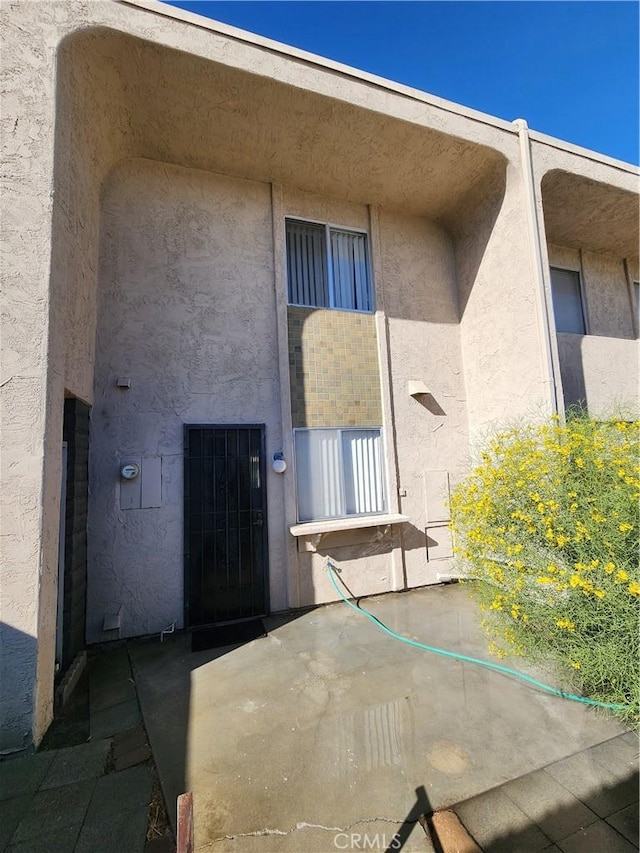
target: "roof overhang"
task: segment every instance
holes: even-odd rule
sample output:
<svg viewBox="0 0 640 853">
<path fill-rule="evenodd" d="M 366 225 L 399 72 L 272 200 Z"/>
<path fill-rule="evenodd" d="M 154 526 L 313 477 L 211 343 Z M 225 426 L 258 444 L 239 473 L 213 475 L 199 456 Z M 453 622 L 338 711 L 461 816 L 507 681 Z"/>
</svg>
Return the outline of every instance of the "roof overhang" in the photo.
<svg viewBox="0 0 640 853">
<path fill-rule="evenodd" d="M 248 179 L 271 182 L 358 203 L 379 205 L 444 222 L 454 217 L 470 191 L 498 169 L 504 172 L 506 159 L 498 149 L 448 132 L 445 119 L 431 127 L 417 112 L 415 122 L 349 100 L 350 89 L 337 80 L 332 96 L 274 78 L 257 67 L 255 73 L 101 26 L 75 33 L 67 42 L 65 60 L 70 68 L 80 63 L 73 78 L 91 79 L 91 86 L 102 86 L 101 62 L 118 69 L 125 95 L 117 120 L 127 128 L 139 156 Z M 372 93 L 371 103 L 379 105 Z"/>
<path fill-rule="evenodd" d="M 638 195 L 613 185 L 601 183 L 582 176 L 561 170 L 553 170 L 544 175 L 541 186 L 546 235 L 548 242 L 564 246 L 612 254 L 618 257 L 632 257 L 638 255 L 639 223 Z"/>
</svg>

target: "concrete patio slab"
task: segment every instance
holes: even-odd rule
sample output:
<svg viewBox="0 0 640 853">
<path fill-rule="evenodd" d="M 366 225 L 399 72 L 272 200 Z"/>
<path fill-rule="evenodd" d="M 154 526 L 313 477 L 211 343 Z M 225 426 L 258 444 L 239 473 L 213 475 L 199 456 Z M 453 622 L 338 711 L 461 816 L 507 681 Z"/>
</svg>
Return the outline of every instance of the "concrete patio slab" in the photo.
<svg viewBox="0 0 640 853">
<path fill-rule="evenodd" d="M 347 827 L 322 827 L 304 824 L 297 825 L 285 832 L 278 830 L 268 830 L 250 834 L 242 834 L 231 837 L 225 837 L 203 846 L 196 842 L 198 850 L 210 850 L 218 853 L 260 853 L 271 851 L 275 853 L 298 853 L 305 851 L 350 851 L 357 850 L 392 851 L 401 849 L 405 853 L 436 853 L 435 848 L 419 824 L 413 824 L 410 831 L 400 848 L 397 823 L 385 821 L 363 821 Z"/>
<path fill-rule="evenodd" d="M 550 844 L 550 840 L 522 809 L 520 809 L 500 788 L 474 798 L 456 808 L 456 813 L 483 850 L 493 853 L 534 853 L 545 850 Z"/>
<path fill-rule="evenodd" d="M 616 772 L 598 763 L 588 751 L 569 757 L 550 766 L 546 770 L 550 775 L 600 817 L 604 818 L 618 809 L 636 802 L 638 798 L 638 787 L 636 778 L 630 775 L 630 770 L 624 762 Z"/>
<path fill-rule="evenodd" d="M 137 809 L 124 811 L 120 813 L 99 811 L 91 820 L 87 820 L 82 828 L 73 853 L 114 853 L 114 850 L 129 851 L 138 851 L 143 849 L 147 826 L 147 807 L 138 807 Z"/>
<path fill-rule="evenodd" d="M 269 636 L 239 647 L 191 654 L 188 635 L 178 636 L 164 643 L 133 643 L 130 648 L 140 702 L 170 814 L 177 795 L 189 789 L 194 793 L 196 847 L 220 850 L 338 850 L 331 833 L 367 823 L 382 823 L 389 838 L 420 811 L 428 812 L 460 802 L 619 734 L 623 728 L 584 706 L 549 695 L 521 681 L 470 664 L 435 656 L 394 640 L 342 603 L 295 615 L 265 620 Z M 462 584 L 375 597 L 362 603 L 392 629 L 413 639 L 488 660 L 486 642 L 479 627 L 477 610 Z M 545 681 L 546 677 L 517 661 L 510 664 Z M 332 828 L 328 830 L 296 829 L 301 825 Z"/>
<path fill-rule="evenodd" d="M 152 777 L 150 767 L 146 765 L 141 765 L 121 771 L 110 774 L 99 779 L 86 818 L 86 823 L 92 824 L 100 819 L 107 819 L 142 809 L 147 810 L 150 801 Z"/>
</svg>

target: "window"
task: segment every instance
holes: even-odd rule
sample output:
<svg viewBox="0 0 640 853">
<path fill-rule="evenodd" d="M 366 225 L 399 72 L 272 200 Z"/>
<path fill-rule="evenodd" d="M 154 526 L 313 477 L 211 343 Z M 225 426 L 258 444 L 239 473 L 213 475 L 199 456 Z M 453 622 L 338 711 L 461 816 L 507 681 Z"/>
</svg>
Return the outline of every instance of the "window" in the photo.
<svg viewBox="0 0 640 853">
<path fill-rule="evenodd" d="M 586 331 L 580 277 L 580 272 L 556 268 L 551 268 L 551 280 L 553 307 L 557 332 L 564 332 L 585 335 Z"/>
<path fill-rule="evenodd" d="M 352 428 L 340 429 L 313 428 L 295 430 L 296 481 L 298 504 L 298 518 L 300 522 L 350 516 L 382 513 L 386 512 L 381 430 Z"/>
<path fill-rule="evenodd" d="M 287 219 L 286 224 L 287 274 L 288 282 L 288 300 L 291 305 L 373 312 L 373 297 L 368 262 L 367 237 L 364 233 L 337 228 L 326 225 Z"/>
</svg>

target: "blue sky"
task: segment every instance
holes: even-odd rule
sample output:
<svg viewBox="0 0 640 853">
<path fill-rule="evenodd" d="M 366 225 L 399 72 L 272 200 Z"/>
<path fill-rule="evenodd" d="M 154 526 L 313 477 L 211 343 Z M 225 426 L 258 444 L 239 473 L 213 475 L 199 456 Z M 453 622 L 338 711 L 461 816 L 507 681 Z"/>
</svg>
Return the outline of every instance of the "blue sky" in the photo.
<svg viewBox="0 0 640 853">
<path fill-rule="evenodd" d="M 171 4 L 324 56 L 509 120 L 522 117 L 535 129 L 622 160 L 638 163 L 639 83 L 639 6 L 637 2 L 584 2 L 580 0 L 536 2 L 329 2 L 241 2 L 197 2 L 193 0 L 172 0 Z"/>
</svg>

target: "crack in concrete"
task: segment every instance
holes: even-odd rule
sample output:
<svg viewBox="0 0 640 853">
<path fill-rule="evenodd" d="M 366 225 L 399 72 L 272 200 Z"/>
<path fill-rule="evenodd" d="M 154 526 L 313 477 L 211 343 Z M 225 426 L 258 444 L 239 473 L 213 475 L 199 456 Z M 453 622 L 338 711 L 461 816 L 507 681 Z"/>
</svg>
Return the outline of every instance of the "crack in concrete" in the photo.
<svg viewBox="0 0 640 853">
<path fill-rule="evenodd" d="M 372 817 L 370 818 L 363 818 L 353 822 L 344 827 L 330 826 L 305 822 L 298 822 L 295 826 L 288 830 L 271 829 L 267 828 L 248 832 L 229 834 L 216 838 L 199 848 L 203 850 L 225 840 L 233 840 L 248 837 L 287 836 L 299 831 L 309 829 L 319 829 L 324 831 L 340 833 L 346 833 L 359 825 L 379 822 L 386 823 L 390 823 L 398 827 L 407 822 L 404 818 L 399 820 L 385 817 Z M 417 820 L 408 823 L 417 823 Z"/>
</svg>

